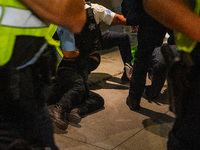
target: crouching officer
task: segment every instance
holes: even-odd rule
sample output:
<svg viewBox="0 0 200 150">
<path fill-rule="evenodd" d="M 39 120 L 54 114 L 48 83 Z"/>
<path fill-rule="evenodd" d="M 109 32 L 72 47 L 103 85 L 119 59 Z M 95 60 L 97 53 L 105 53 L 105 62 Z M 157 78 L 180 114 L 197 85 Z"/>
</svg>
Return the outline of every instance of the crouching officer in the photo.
<svg viewBox="0 0 200 150">
<path fill-rule="evenodd" d="M 58 149 L 54 143 L 52 122 L 46 107 L 46 101 L 44 93 L 44 87 L 51 83 L 49 77 L 55 66 L 53 61 L 55 52 L 54 47 L 48 44 L 47 41 L 51 44 L 51 36 L 48 34 L 49 30 L 49 24 L 42 20 L 38 17 L 24 5 L 16 0 L 0 0 L 0 42 L 1 40 L 0 49 L 0 148 L 5 149 L 17 141 L 22 140 L 32 147 L 42 149 L 46 148 L 55 150 Z M 30 7 L 34 4 L 33 10 L 36 10 L 41 11 L 46 2 L 40 5 L 40 9 L 38 10 L 38 1 L 35 0 L 31 1 L 21 0 Z M 48 13 L 46 12 L 45 14 L 41 15 L 49 20 L 54 19 L 48 19 Z M 53 2 L 59 5 L 59 2 Z M 61 23 L 58 20 L 57 23 Z M 56 24 L 55 18 L 54 21 Z"/>
<path fill-rule="evenodd" d="M 10 143 L 18 139 L 23 139 L 27 140 L 36 147 L 49 147 L 53 149 L 57 149 L 54 143 L 52 124 L 47 111 L 43 92 L 44 85 L 50 83 L 48 76 L 50 75 L 51 69 L 52 58 L 55 58 L 54 54 L 55 52 L 53 47 L 47 44 L 45 38 L 49 29 L 47 24 L 34 15 L 23 5 L 17 1 L 3 1 L 0 5 L 1 11 L 0 38 L 1 42 L 0 49 L 0 98 L 0 137 L 1 137 L 0 144 L 0 148 L 5 148 Z M 23 16 L 23 21 L 21 16 Z"/>
</svg>

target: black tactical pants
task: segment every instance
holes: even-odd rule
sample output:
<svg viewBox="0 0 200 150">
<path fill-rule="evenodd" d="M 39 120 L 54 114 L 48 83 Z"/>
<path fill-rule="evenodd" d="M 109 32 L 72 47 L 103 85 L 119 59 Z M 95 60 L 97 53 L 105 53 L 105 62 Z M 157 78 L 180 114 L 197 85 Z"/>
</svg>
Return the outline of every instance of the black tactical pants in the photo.
<svg viewBox="0 0 200 150">
<path fill-rule="evenodd" d="M 133 68 L 133 73 L 131 79 L 129 91 L 129 97 L 134 101 L 136 101 L 136 103 L 140 103 L 140 100 L 142 96 L 145 87 L 146 81 L 146 77 L 152 58 L 152 54 L 155 48 L 161 46 L 163 41 L 163 39 L 166 33 L 166 28 L 162 25 L 146 14 L 141 19 L 140 25 L 137 37 L 138 37 L 138 49 L 135 54 L 135 58 Z"/>
<path fill-rule="evenodd" d="M 39 148 L 44 149 L 46 146 L 54 150 L 58 149 L 54 143 L 53 130 L 53 126 L 47 109 L 46 100 L 43 91 L 45 86 L 50 83 L 50 75 L 52 64 L 51 64 L 54 53 L 55 52 L 53 48 L 47 47 L 39 58 L 34 64 L 23 67 L 19 70 L 16 70 L 16 67 L 22 66 L 28 61 L 29 61 L 45 42 L 44 39 L 32 37 L 18 37 L 14 49 L 13 55 L 9 63 L 2 67 L 0 67 L 0 133 L 0 149 L 8 148 L 7 146 L 18 141 L 23 140 L 27 142 L 31 146 L 35 148 Z"/>
<path fill-rule="evenodd" d="M 88 74 L 88 66 L 86 57 L 82 57 L 82 59 L 79 55 L 79 57 L 73 60 L 62 60 L 60 64 L 59 65 L 56 78 L 52 88 L 52 92 L 50 95 L 48 102 L 49 105 L 57 103 L 58 104 L 62 106 L 66 111 L 66 112 L 70 112 L 73 108 L 79 108 L 80 114 L 80 115 L 84 115 L 95 111 L 103 107 L 104 103 L 104 99 L 99 95 L 93 92 L 89 91 L 87 82 Z"/>
<path fill-rule="evenodd" d="M 185 93 L 184 91 L 183 96 L 181 104 L 180 103 L 182 109 L 181 116 L 175 118 L 175 122 L 173 126 L 172 130 L 169 135 L 168 144 L 168 150 L 196 150 L 200 149 L 200 97 L 200 65 L 199 44 L 197 48 L 192 52 L 193 60 L 195 62 L 195 66 L 192 67 L 188 76 L 187 77 L 187 82 L 189 85 Z M 176 107 L 180 107 L 178 104 Z"/>
</svg>

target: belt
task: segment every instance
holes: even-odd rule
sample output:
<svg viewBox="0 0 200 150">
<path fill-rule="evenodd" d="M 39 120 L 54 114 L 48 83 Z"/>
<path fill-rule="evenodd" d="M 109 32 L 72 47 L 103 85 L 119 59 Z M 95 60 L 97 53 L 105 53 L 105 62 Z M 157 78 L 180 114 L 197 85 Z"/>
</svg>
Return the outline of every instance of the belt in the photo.
<svg viewBox="0 0 200 150">
<path fill-rule="evenodd" d="M 15 27 L 22 28 L 35 28 L 48 27 L 49 25 L 49 24 L 44 22 L 37 17 L 32 13 L 32 11 L 26 9 L 22 9 L 11 7 L 4 7 L 0 6 L 0 16 L 1 20 L 0 25 L 5 26 Z"/>
</svg>

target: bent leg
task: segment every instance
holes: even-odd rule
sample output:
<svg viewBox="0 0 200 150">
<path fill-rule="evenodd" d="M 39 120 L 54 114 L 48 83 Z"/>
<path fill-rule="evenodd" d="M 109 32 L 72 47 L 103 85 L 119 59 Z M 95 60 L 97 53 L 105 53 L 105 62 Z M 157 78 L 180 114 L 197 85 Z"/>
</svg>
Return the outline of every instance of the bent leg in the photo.
<svg viewBox="0 0 200 150">
<path fill-rule="evenodd" d="M 127 34 L 119 32 L 111 31 L 106 31 L 102 33 L 102 41 L 101 43 L 103 51 L 104 49 L 108 49 L 113 47 L 118 46 L 120 51 L 121 56 L 124 63 L 124 64 L 126 63 L 130 63 L 133 58 L 131 54 L 131 50 L 129 36 Z"/>
<path fill-rule="evenodd" d="M 81 115 L 86 115 L 94 112 L 102 108 L 103 108 L 104 104 L 104 99 L 98 94 L 91 91 L 89 91 L 89 93 L 88 97 L 85 102 L 86 103 L 82 103 L 84 104 L 78 106 L 79 112 L 80 110 L 80 115 L 83 116 Z"/>
</svg>

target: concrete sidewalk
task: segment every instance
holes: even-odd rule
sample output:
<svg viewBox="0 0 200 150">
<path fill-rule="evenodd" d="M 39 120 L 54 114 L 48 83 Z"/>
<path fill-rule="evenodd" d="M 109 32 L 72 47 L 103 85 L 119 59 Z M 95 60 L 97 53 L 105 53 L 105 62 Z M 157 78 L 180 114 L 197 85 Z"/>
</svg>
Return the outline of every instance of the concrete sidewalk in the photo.
<svg viewBox="0 0 200 150">
<path fill-rule="evenodd" d="M 62 150 L 167 150 L 166 145 L 169 131 L 170 131 L 173 124 L 174 119 L 174 115 L 169 111 L 169 106 L 167 102 L 165 93 L 166 85 L 164 87 L 161 95 L 156 102 L 148 102 L 146 99 L 142 98 L 141 103 L 142 109 L 137 112 L 131 111 L 126 104 L 126 98 L 128 95 L 129 88 L 129 84 L 120 84 L 120 79 L 122 75 L 123 71 L 123 65 L 119 51 L 117 50 L 101 55 L 101 63 L 99 67 L 89 76 L 89 81 L 90 89 L 99 94 L 104 98 L 105 102 L 105 108 L 93 114 L 89 115 L 82 119 L 79 127 L 76 127 L 69 125 L 67 130 L 65 131 L 55 128 L 55 138 L 57 146 Z M 151 82 L 148 80 L 147 85 Z"/>
</svg>

